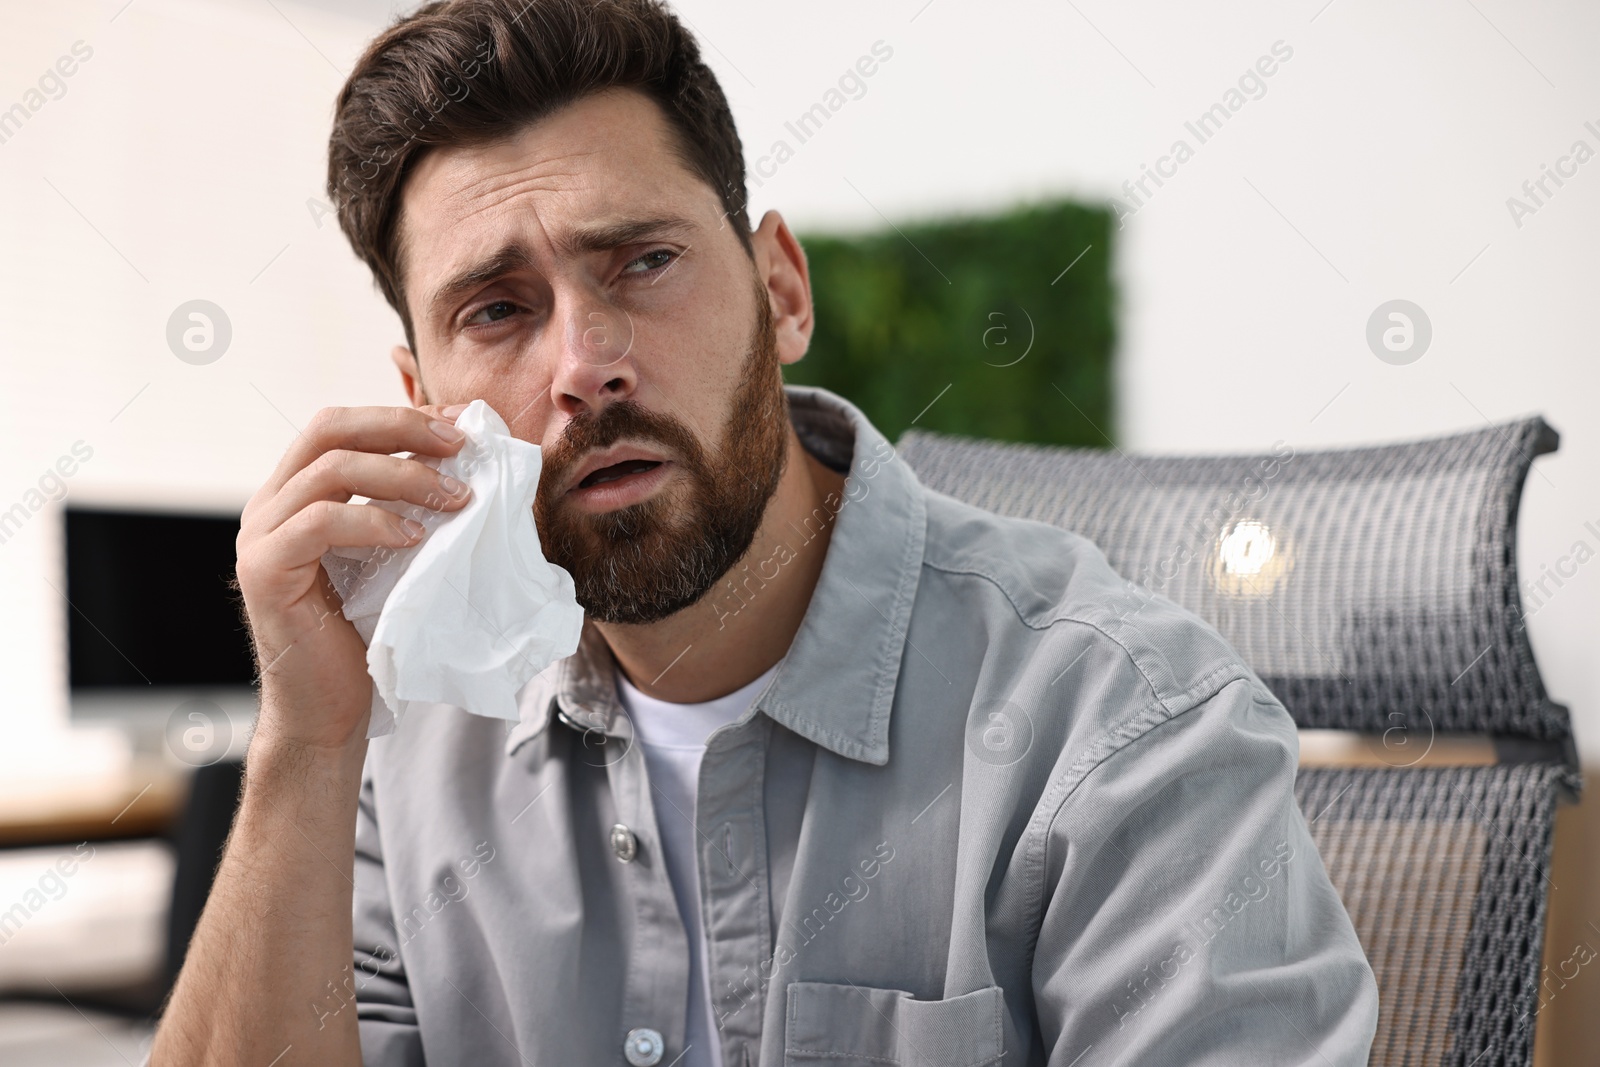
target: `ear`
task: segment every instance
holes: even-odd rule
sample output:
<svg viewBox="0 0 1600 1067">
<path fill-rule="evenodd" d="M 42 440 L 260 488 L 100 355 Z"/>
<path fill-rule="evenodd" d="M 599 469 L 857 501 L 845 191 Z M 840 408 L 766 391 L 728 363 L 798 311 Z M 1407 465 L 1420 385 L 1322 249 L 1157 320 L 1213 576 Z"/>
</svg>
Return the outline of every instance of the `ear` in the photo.
<svg viewBox="0 0 1600 1067">
<path fill-rule="evenodd" d="M 420 367 L 415 356 L 407 346 L 397 344 L 391 351 L 391 357 L 398 370 L 408 398 L 414 407 L 421 407 L 429 402 L 421 381 Z"/>
<path fill-rule="evenodd" d="M 808 267 L 804 251 L 778 212 L 768 211 L 752 235 L 757 269 L 765 283 L 768 295 L 772 303 L 779 361 L 784 364 L 794 363 L 806 354 L 814 326 L 814 319 Z"/>
</svg>

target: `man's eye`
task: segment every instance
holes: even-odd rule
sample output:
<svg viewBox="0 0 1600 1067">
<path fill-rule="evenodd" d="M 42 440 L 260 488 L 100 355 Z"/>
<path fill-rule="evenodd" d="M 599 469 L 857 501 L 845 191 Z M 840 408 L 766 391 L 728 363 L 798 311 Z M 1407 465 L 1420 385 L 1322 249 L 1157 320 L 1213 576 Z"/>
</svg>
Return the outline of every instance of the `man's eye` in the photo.
<svg viewBox="0 0 1600 1067">
<path fill-rule="evenodd" d="M 624 273 L 638 274 L 653 273 L 663 269 L 677 257 L 677 253 L 669 249 L 658 249 L 646 253 L 628 264 L 624 269 Z M 634 269 L 642 265 L 644 269 Z"/>
<path fill-rule="evenodd" d="M 508 315 L 515 311 L 517 306 L 512 301 L 500 300 L 486 305 L 473 314 L 467 321 L 465 325 L 485 325 L 500 321 Z"/>
</svg>

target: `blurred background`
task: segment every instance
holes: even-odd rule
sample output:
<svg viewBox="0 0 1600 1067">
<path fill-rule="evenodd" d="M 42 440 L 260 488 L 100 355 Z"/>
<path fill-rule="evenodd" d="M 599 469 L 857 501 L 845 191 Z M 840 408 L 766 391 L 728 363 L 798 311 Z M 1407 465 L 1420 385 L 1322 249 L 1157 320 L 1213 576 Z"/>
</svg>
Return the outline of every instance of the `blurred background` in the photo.
<svg viewBox="0 0 1600 1067">
<path fill-rule="evenodd" d="M 1300 451 L 1444 435 L 1537 412 L 1562 433 L 1560 451 L 1538 460 L 1522 501 L 1517 558 L 1526 586 L 1527 625 L 1551 697 L 1571 707 L 1585 774 L 1600 766 L 1600 670 L 1593 648 L 1600 597 L 1600 452 L 1594 294 L 1600 279 L 1600 74 L 1592 61 L 1600 8 L 1570 0 L 1207 2 L 820 0 L 794 6 L 687 0 L 675 2 L 733 103 L 750 170 L 751 218 L 779 209 L 809 248 L 818 293 L 818 339 L 790 380 L 824 384 L 857 401 L 892 441 L 909 428 L 1151 453 L 1269 452 L 1279 440 Z M 340 234 L 323 186 L 331 102 L 364 43 L 410 5 L 368 0 L 0 0 L 0 603 L 0 1006 L 0 1063 L 135 1063 L 210 876 L 193 849 L 224 831 L 253 712 L 248 656 L 227 586 L 239 510 L 318 407 L 406 402 L 387 355 L 402 330 Z M 1538 1027 L 1539 1063 L 1596 1062 L 1600 969 L 1569 965 L 1600 950 L 1600 821 L 1592 795 L 1558 816 L 1545 958 L 1567 966 L 1546 985 Z M 1371 342 L 1373 321 L 1411 332 L 1400 350 Z"/>
</svg>

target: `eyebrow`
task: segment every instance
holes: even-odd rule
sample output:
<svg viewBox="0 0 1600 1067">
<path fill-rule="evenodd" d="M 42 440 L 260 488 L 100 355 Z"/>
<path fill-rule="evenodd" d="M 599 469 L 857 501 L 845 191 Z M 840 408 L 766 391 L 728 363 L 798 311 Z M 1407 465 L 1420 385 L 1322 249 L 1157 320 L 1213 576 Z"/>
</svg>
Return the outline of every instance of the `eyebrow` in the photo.
<svg viewBox="0 0 1600 1067">
<path fill-rule="evenodd" d="M 687 235 L 697 228 L 691 220 L 683 216 L 663 215 L 578 227 L 554 240 L 556 253 L 566 259 L 597 251 L 605 251 L 653 239 Z M 443 316 L 451 303 L 464 294 L 515 272 L 536 269 L 533 256 L 523 244 L 513 241 L 450 277 L 436 290 L 429 303 L 430 318 L 437 319 Z"/>
</svg>

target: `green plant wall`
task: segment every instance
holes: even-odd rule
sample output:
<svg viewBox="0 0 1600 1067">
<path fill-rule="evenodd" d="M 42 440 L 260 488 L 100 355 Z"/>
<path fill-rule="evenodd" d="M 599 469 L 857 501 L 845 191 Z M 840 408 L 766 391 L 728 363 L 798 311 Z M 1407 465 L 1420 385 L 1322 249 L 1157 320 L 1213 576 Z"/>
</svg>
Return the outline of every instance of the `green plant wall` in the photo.
<svg viewBox="0 0 1600 1067">
<path fill-rule="evenodd" d="M 892 442 L 909 427 L 1003 440 L 1105 447 L 1116 437 L 1111 393 L 1115 306 L 1110 273 L 1113 214 L 1108 208 L 1059 202 L 1023 207 L 1000 215 L 906 224 L 859 236 L 800 235 L 810 268 L 816 312 L 815 332 L 807 356 L 784 369 L 787 382 L 824 386 L 855 403 Z"/>
</svg>

